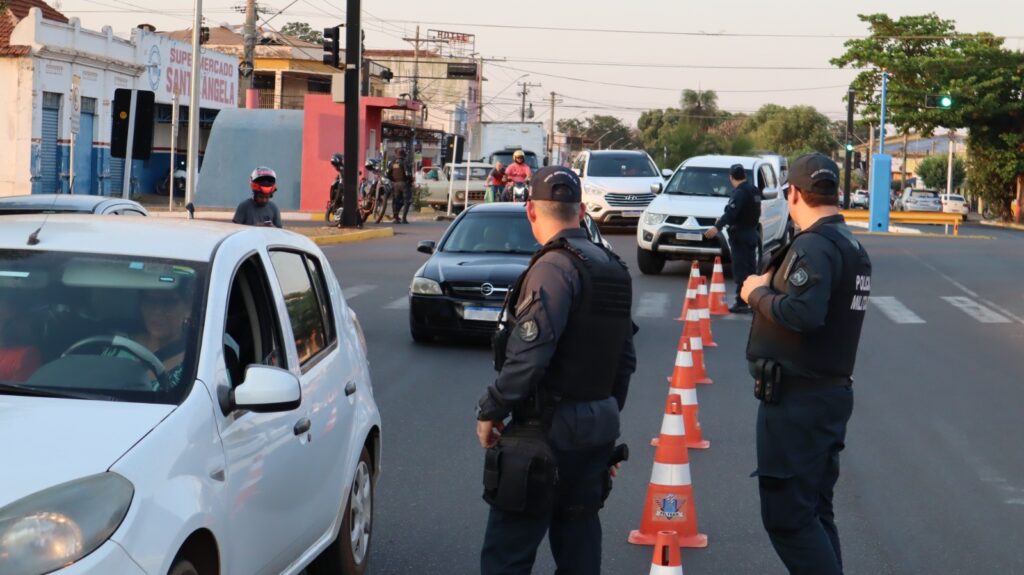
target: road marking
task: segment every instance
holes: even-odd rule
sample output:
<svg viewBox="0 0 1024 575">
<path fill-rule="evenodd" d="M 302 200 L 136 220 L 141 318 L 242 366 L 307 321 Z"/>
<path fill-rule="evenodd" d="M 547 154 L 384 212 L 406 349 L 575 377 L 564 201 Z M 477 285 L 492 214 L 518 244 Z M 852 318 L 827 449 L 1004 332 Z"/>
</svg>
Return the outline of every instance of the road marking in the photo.
<svg viewBox="0 0 1024 575">
<path fill-rule="evenodd" d="M 346 300 L 350 300 L 377 288 L 377 285 L 357 285 L 348 287 L 342 289 Z"/>
<path fill-rule="evenodd" d="M 944 296 L 942 299 L 965 312 L 980 323 L 1011 323 L 1010 319 L 1006 317 L 970 298 L 959 296 Z"/>
<path fill-rule="evenodd" d="M 409 309 L 409 301 L 408 296 L 404 296 L 399 298 L 384 306 L 384 309 L 395 310 L 405 310 Z"/>
<path fill-rule="evenodd" d="M 667 311 L 670 300 L 669 294 L 658 292 L 645 293 L 640 299 L 635 314 L 638 317 L 647 317 L 652 318 L 667 317 Z"/>
<path fill-rule="evenodd" d="M 896 298 L 891 296 L 872 296 L 869 301 L 879 308 L 880 311 L 893 322 L 899 324 L 923 324 L 927 322 L 911 310 Z"/>
<path fill-rule="evenodd" d="M 939 275 L 963 292 L 969 296 L 978 299 L 985 304 L 1001 313 L 1019 323 L 1024 324 L 1024 318 L 1018 316 L 989 300 L 980 297 L 978 294 L 952 278 L 909 250 L 904 249 L 903 251 L 920 262 L 926 267 Z"/>
</svg>

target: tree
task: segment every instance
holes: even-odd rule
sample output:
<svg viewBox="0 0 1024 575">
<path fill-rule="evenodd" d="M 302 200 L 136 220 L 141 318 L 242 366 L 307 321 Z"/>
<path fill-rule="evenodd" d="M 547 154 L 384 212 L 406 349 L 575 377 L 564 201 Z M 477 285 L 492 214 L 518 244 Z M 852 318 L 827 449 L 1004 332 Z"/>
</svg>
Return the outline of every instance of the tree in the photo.
<svg viewBox="0 0 1024 575">
<path fill-rule="evenodd" d="M 285 35 L 297 38 L 306 42 L 317 44 L 323 44 L 323 35 L 321 31 L 311 28 L 308 23 L 300 22 L 289 22 L 280 29 L 280 32 Z"/>
<path fill-rule="evenodd" d="M 561 133 L 567 134 L 571 136 L 576 136 L 581 134 L 585 131 L 584 122 L 576 118 L 559 119 L 556 123 L 557 130 Z"/>
<path fill-rule="evenodd" d="M 933 14 L 902 17 L 896 21 L 884 14 L 858 16 L 869 26 L 871 36 L 846 41 L 846 53 L 831 61 L 835 66 L 865 68 L 852 83 L 861 113 L 875 121 L 879 116 L 881 68 L 890 75 L 886 118 L 901 131 L 914 130 L 928 136 L 940 125 L 950 129 L 969 128 L 968 149 L 972 192 L 993 203 L 1005 214 L 1019 182 L 1024 185 L 1024 93 L 1020 88 L 1020 79 L 1024 72 L 1024 53 L 1008 50 L 1003 45 L 1004 39 L 988 33 L 967 34 L 957 33 L 953 20 L 944 20 Z M 927 95 L 952 95 L 953 105 L 950 109 L 927 108 L 924 101 Z"/>
<path fill-rule="evenodd" d="M 687 120 L 680 109 L 674 108 L 650 110 L 642 113 L 637 123 L 640 144 L 646 149 L 651 149 L 655 147 L 662 132 L 670 130 L 680 123 Z"/>
<path fill-rule="evenodd" d="M 713 90 L 701 91 L 697 91 L 686 89 L 682 91 L 680 102 L 680 107 L 683 115 L 689 119 L 694 121 L 705 130 L 714 125 L 719 118 L 719 112 L 717 102 L 717 95 Z"/>
<path fill-rule="evenodd" d="M 947 173 L 948 159 L 946 155 L 936 155 L 927 156 L 917 167 L 916 172 L 922 179 L 927 188 L 945 191 L 947 185 Z M 966 177 L 966 170 L 964 161 L 956 156 L 953 163 L 953 189 L 955 190 L 961 187 Z"/>
<path fill-rule="evenodd" d="M 787 108 L 773 104 L 767 104 L 747 120 L 746 132 L 759 149 L 768 150 L 787 156 L 795 156 L 805 153 L 815 151 L 828 155 L 838 148 L 838 143 L 834 134 L 831 121 L 812 106 L 795 106 Z"/>
</svg>

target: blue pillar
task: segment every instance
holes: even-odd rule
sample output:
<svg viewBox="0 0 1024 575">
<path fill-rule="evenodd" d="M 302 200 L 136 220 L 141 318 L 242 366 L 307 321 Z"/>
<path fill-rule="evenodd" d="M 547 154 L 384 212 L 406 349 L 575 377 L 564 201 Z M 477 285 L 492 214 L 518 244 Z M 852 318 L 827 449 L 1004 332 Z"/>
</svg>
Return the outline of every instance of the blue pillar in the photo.
<svg viewBox="0 0 1024 575">
<path fill-rule="evenodd" d="M 873 154 L 871 162 L 871 176 L 869 185 L 870 201 L 870 211 L 869 230 L 873 232 L 889 232 L 889 219 L 892 159 L 890 155 L 884 154 Z"/>
</svg>

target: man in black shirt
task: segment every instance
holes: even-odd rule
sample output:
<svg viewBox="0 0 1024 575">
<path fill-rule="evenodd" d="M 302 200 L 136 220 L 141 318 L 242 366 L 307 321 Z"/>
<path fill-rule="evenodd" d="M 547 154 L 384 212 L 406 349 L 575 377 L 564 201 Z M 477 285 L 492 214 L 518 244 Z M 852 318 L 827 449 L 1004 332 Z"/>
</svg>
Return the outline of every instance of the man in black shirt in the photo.
<svg viewBox="0 0 1024 575">
<path fill-rule="evenodd" d="M 253 196 L 243 201 L 237 206 L 233 219 L 234 223 L 243 225 L 266 226 L 281 228 L 282 224 L 280 209 L 270 200 L 277 189 L 276 182 L 276 173 L 270 168 L 261 166 L 252 171 L 250 185 Z"/>
<path fill-rule="evenodd" d="M 748 181 L 744 167 L 740 164 L 735 164 L 730 167 L 729 174 L 730 183 L 734 188 L 724 212 L 714 226 L 704 234 L 707 239 L 714 239 L 724 227 L 728 227 L 733 276 L 736 284 L 737 299 L 729 310 L 734 313 L 750 313 L 750 307 L 740 296 L 740 289 L 747 277 L 756 272 L 757 260 L 757 249 L 760 239 L 757 229 L 761 212 L 761 198 L 757 189 Z"/>
</svg>

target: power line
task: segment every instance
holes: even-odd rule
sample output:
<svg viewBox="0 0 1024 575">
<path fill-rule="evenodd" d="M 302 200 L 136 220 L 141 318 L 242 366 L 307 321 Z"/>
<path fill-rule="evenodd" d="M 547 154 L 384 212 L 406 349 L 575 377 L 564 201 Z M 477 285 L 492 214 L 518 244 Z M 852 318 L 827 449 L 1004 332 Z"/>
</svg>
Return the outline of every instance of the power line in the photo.
<svg viewBox="0 0 1024 575">
<path fill-rule="evenodd" d="M 656 63 L 624 62 L 612 62 L 577 60 L 563 60 L 520 58 L 504 58 L 503 62 L 515 62 L 562 65 L 639 68 L 672 69 L 742 70 L 793 71 L 854 70 L 870 70 L 874 68 L 841 68 L 830 66 L 762 66 L 740 65 L 710 65 L 688 64 Z"/>
</svg>

